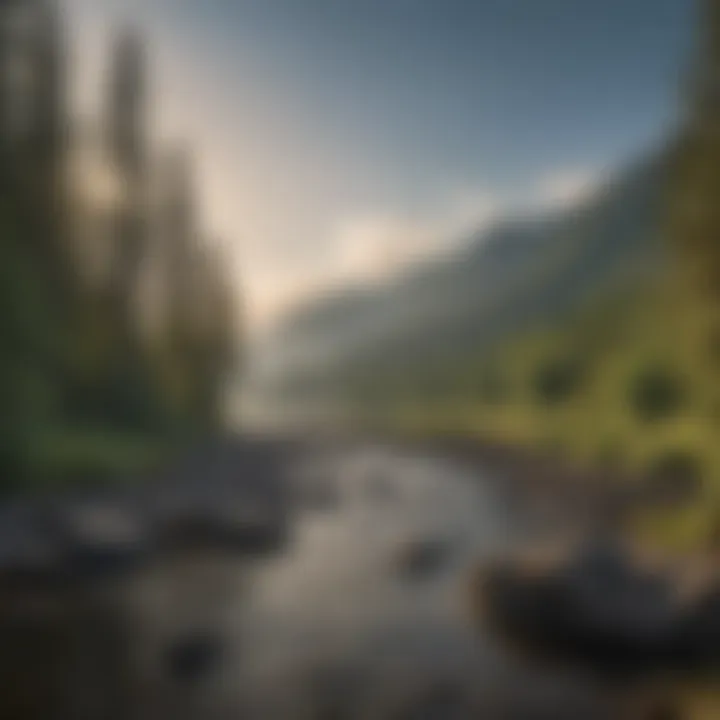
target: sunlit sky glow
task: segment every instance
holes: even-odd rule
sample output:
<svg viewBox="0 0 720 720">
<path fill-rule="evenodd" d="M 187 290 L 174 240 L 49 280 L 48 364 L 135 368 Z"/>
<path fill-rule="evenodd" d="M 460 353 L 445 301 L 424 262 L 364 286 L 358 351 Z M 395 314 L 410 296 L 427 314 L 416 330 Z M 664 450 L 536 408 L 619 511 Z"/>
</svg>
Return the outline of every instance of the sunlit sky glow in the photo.
<svg viewBox="0 0 720 720">
<path fill-rule="evenodd" d="M 68 0 L 80 111 L 96 108 L 111 27 L 128 20 L 142 27 L 150 42 L 156 132 L 162 143 L 185 143 L 195 152 L 205 227 L 229 246 L 242 283 L 251 327 L 262 328 L 294 301 L 334 283 L 382 278 L 413 259 L 442 251 L 507 209 L 537 204 L 563 205 L 586 193 L 601 172 L 621 165 L 662 138 L 675 118 L 681 73 L 687 66 L 694 16 L 691 0 L 277 0 Z"/>
</svg>

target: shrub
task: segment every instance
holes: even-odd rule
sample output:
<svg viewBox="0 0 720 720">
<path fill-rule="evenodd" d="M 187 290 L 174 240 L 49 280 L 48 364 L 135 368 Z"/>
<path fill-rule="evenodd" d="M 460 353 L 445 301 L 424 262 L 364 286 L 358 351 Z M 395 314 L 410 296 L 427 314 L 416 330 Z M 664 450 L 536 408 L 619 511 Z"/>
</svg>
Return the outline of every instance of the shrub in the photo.
<svg viewBox="0 0 720 720">
<path fill-rule="evenodd" d="M 533 388 L 536 398 L 544 405 L 556 405 L 567 401 L 577 390 L 583 375 L 583 369 L 581 363 L 574 359 L 556 359 L 545 364 L 536 372 L 533 382 Z"/>
<path fill-rule="evenodd" d="M 669 419 L 677 414 L 681 409 L 685 401 L 685 389 L 681 380 L 675 372 L 666 368 L 653 367 L 640 370 L 633 379 L 629 388 L 630 400 L 630 406 L 637 417 L 644 422 L 656 422 Z"/>
</svg>

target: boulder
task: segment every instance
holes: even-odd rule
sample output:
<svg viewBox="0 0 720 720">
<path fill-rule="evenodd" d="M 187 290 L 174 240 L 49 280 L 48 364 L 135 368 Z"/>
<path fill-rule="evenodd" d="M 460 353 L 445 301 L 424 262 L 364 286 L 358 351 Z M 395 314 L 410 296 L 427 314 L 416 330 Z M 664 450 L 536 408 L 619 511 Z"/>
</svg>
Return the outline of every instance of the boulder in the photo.
<svg viewBox="0 0 720 720">
<path fill-rule="evenodd" d="M 720 580 L 716 579 L 689 597 L 681 592 L 681 578 L 670 572 L 656 573 L 633 561 L 627 553 L 611 545 L 593 543 L 571 552 L 558 562 L 543 566 L 530 566 L 517 559 L 497 562 L 481 570 L 475 579 L 472 594 L 475 614 L 487 629 L 508 646 L 536 659 L 560 661 L 610 679 L 626 680 L 668 672 L 679 672 L 711 668 L 720 662 Z"/>
<path fill-rule="evenodd" d="M 204 680 L 218 670 L 224 653 L 224 644 L 222 638 L 212 632 L 197 632 L 171 642 L 166 651 L 165 662 L 166 671 L 171 680 L 182 685 L 195 684 Z"/>
</svg>

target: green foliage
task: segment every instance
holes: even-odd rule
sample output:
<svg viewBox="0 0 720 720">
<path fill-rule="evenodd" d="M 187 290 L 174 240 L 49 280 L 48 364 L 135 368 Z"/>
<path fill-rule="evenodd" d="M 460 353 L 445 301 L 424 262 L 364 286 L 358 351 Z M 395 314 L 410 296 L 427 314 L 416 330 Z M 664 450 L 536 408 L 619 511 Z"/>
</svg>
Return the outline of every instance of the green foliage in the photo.
<svg viewBox="0 0 720 720">
<path fill-rule="evenodd" d="M 552 406 L 568 401 L 578 389 L 583 377 L 583 369 L 581 363 L 573 358 L 568 359 L 562 358 L 546 362 L 536 373 L 533 379 L 534 394 L 540 403 L 547 406 Z"/>
<path fill-rule="evenodd" d="M 46 48 L 28 47 L 25 61 L 35 96 L 28 115 L 29 142 L 17 143 L 0 129 L 0 339 L 0 493 L 75 482 L 92 483 L 142 467 L 148 455 L 177 437 L 209 432 L 221 422 L 222 385 L 233 364 L 237 325 L 226 268 L 210 247 L 200 247 L 197 228 L 187 209 L 195 204 L 190 190 L 169 211 L 184 244 L 181 249 L 183 272 L 171 278 L 173 294 L 164 328 L 151 341 L 141 324 L 136 302 L 141 269 L 155 240 L 150 234 L 155 226 L 143 199 L 149 190 L 144 172 L 151 159 L 146 135 L 141 41 L 114 63 L 123 80 L 115 85 L 107 119 L 115 164 L 129 199 L 118 212 L 107 212 L 114 255 L 104 280 L 91 283 L 78 270 L 83 264 L 81 243 L 76 242 L 73 212 L 87 210 L 68 202 L 70 189 L 64 181 L 68 147 L 64 133 L 69 125 L 60 25 L 53 18 L 43 17 L 44 7 L 29 21 L 44 23 Z M 0 108 L 6 100 L 0 87 Z M 10 57 L 0 52 L 0 63 Z"/>
<path fill-rule="evenodd" d="M 628 391 L 631 409 L 642 422 L 652 423 L 667 420 L 678 414 L 686 401 L 686 390 L 680 377 L 670 369 L 660 366 L 651 366 L 640 370 L 631 381 Z"/>
<path fill-rule="evenodd" d="M 143 433 L 134 435 L 90 427 L 84 428 L 64 426 L 37 436 L 35 446 L 37 460 L 35 470 L 36 481 L 41 489 L 59 489 L 74 488 L 80 485 L 91 486 L 116 482 L 124 482 L 157 465 L 168 451 L 167 445 Z"/>
</svg>

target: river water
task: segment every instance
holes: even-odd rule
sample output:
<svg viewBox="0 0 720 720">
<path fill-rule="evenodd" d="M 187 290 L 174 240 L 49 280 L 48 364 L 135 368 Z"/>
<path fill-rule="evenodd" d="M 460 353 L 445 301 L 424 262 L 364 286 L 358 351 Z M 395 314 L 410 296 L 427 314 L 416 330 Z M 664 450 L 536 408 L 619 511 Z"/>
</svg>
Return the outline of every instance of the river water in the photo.
<svg viewBox="0 0 720 720">
<path fill-rule="evenodd" d="M 128 594 L 133 608 L 134 633 L 141 639 L 136 660 L 153 691 L 142 700 L 146 717 L 353 718 L 429 717 L 452 718 L 487 717 L 476 710 L 489 696 L 505 693 L 520 681 L 528 692 L 537 674 L 525 676 L 510 664 L 477 629 L 469 608 L 469 577 L 482 559 L 508 549 L 523 533 L 484 472 L 442 460 L 374 445 L 349 449 L 308 449 L 291 463 L 287 472 L 294 499 L 289 544 L 270 558 L 189 557 L 151 569 L 134 580 Z M 186 638 L 216 638 L 217 656 L 208 651 L 207 671 L 189 681 L 167 680 L 166 650 Z M 576 682 L 564 683 L 565 690 L 586 695 Z M 541 686 L 546 696 L 554 680 Z"/>
</svg>

